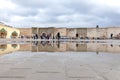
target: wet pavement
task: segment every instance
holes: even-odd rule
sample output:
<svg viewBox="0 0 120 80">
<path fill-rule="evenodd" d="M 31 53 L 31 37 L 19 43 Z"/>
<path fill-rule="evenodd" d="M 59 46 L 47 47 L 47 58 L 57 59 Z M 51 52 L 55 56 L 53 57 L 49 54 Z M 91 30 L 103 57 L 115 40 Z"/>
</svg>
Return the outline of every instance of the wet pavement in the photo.
<svg viewBox="0 0 120 80">
<path fill-rule="evenodd" d="M 116 46 L 117 46 L 119 51 L 119 45 L 112 45 L 110 44 L 107 46 L 103 45 L 106 47 L 107 51 L 105 50 L 107 52 L 102 51 L 101 53 L 101 49 L 96 49 L 99 50 L 99 53 L 96 53 L 96 51 L 93 51 L 94 48 L 90 48 L 89 46 L 90 44 L 86 46 L 91 50 L 85 49 L 88 51 L 82 51 L 81 48 L 83 49 L 86 48 L 84 44 L 82 48 L 80 44 L 76 46 L 78 47 L 74 49 L 74 45 L 72 49 L 71 49 L 69 45 L 69 48 L 66 48 L 65 45 L 59 45 L 60 50 L 59 51 L 57 47 L 53 48 L 54 49 L 58 50 L 58 52 L 57 51 L 53 52 L 43 51 L 43 47 L 36 47 L 38 48 L 42 48 L 42 49 L 33 52 L 32 49 L 35 45 L 31 47 L 31 49 L 28 48 L 25 44 L 23 49 L 18 49 L 22 47 L 21 46 L 15 45 L 12 47 L 17 49 L 15 50 L 0 56 L 0 80 L 120 80 L 120 76 L 119 78 L 120 72 L 120 55 L 118 50 L 117 53 L 112 52 L 114 51 L 109 52 L 108 49 L 116 48 Z M 9 44 L 10 49 L 12 48 Z M 47 48 L 45 45 L 44 47 L 47 49 Z M 40 43 L 39 46 L 41 46 Z M 28 45 L 29 47 L 31 46 L 29 45 Z M 62 48 L 60 48 L 60 47 L 64 47 Z M 26 50 L 24 49 L 25 47 L 26 49 Z M 63 49 L 65 50 L 61 51 Z M 67 51 L 67 52 L 65 51 L 66 49 Z M 74 44 L 69 44 L 72 45 Z M 39 51 L 42 50 L 41 52 Z"/>
</svg>

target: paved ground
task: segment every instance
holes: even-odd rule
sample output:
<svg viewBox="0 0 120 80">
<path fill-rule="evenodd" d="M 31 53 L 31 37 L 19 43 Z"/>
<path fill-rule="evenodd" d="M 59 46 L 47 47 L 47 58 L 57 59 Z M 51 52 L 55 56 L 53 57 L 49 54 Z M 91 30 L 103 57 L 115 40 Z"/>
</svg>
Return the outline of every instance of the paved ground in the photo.
<svg viewBox="0 0 120 80">
<path fill-rule="evenodd" d="M 14 52 L 12 53 L 0 56 L 0 80 L 120 80 L 120 54 L 103 53 L 95 54 L 97 53 L 87 52 L 89 53 L 72 52 L 58 53 L 60 52 L 51 53 L 43 52 L 39 53 L 25 52 Z"/>
</svg>

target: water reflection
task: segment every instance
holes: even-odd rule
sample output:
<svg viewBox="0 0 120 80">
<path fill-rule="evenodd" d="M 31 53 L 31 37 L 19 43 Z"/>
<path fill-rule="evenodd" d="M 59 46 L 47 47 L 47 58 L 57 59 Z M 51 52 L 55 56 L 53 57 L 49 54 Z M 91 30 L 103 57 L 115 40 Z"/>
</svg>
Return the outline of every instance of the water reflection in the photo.
<svg viewBox="0 0 120 80">
<path fill-rule="evenodd" d="M 20 49 L 20 45 L 18 44 L 0 44 L 0 54 L 4 54 L 14 52 L 14 51 L 18 51 Z"/>
<path fill-rule="evenodd" d="M 113 44 L 111 44 L 111 47 L 113 47 Z"/>
<path fill-rule="evenodd" d="M 0 50 L 3 51 L 7 48 L 7 45 L 5 44 L 1 44 L 0 46 Z"/>
<path fill-rule="evenodd" d="M 96 52 L 96 54 L 99 54 L 99 52 L 107 52 L 116 53 L 120 53 L 120 46 L 119 44 L 115 44 L 101 43 L 92 43 L 86 42 L 88 43 L 84 42 L 67 42 L 55 41 L 57 42 L 51 41 L 53 42 L 49 41 L 39 41 L 41 42 L 37 41 L 33 41 L 33 42 L 25 44 L 0 44 L 0 54 L 9 53 L 16 51 L 24 51 L 39 52 Z"/>
<path fill-rule="evenodd" d="M 88 43 L 84 42 L 66 42 L 56 41 L 58 42 L 43 41 L 40 42 L 36 41 L 38 42 L 33 42 L 32 48 L 32 50 L 30 51 L 35 52 L 64 52 L 68 51 L 77 52 L 96 52 L 96 54 L 99 54 L 99 52 L 108 52 L 119 53 L 120 51 L 120 45 L 118 44 L 114 44 L 102 43 L 98 42 L 100 43 L 92 43 L 86 42 Z M 36 44 L 37 43 L 36 47 L 34 46 L 33 45 Z"/>
<path fill-rule="evenodd" d="M 16 44 L 12 44 L 10 45 L 14 48 L 17 48 L 18 45 Z"/>
</svg>

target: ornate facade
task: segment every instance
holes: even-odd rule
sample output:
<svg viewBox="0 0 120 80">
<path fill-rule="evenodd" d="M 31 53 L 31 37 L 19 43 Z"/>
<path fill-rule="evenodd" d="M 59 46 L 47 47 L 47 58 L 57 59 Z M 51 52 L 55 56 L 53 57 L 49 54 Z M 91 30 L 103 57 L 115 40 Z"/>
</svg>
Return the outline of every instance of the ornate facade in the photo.
<svg viewBox="0 0 120 80">
<path fill-rule="evenodd" d="M 5 37 L 5 39 L 14 38 L 18 38 L 20 33 L 20 31 L 19 30 L 12 27 L 4 24 L 2 23 L 0 23 L 0 39 L 4 39 Z"/>
</svg>

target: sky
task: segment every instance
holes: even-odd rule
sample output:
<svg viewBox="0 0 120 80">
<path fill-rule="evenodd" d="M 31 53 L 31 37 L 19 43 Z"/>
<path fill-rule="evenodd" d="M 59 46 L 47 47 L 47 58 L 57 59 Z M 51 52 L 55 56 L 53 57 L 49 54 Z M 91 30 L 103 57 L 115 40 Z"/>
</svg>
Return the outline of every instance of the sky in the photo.
<svg viewBox="0 0 120 80">
<path fill-rule="evenodd" d="M 8 25 L 10 25 L 14 27 L 53 27 L 66 27 L 70 28 L 79 27 L 96 27 L 96 25 L 99 25 L 101 27 L 108 27 L 115 26 L 119 27 L 120 25 L 120 0 L 0 0 L 0 22 L 2 22 Z"/>
</svg>

